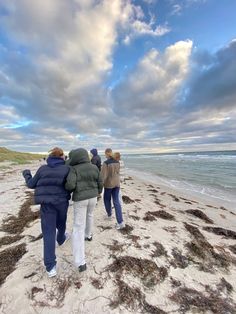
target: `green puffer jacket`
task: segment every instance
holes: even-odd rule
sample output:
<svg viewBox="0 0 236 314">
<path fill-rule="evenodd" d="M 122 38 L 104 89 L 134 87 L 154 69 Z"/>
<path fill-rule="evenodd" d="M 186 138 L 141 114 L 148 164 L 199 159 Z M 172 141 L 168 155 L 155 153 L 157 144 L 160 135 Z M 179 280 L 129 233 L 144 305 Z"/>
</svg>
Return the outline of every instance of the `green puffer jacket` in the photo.
<svg viewBox="0 0 236 314">
<path fill-rule="evenodd" d="M 80 201 L 96 197 L 102 192 L 103 185 L 101 176 L 97 166 L 91 164 L 87 151 L 83 148 L 79 148 L 70 152 L 70 170 L 66 180 L 65 188 L 73 193 L 72 198 L 73 201 Z"/>
</svg>

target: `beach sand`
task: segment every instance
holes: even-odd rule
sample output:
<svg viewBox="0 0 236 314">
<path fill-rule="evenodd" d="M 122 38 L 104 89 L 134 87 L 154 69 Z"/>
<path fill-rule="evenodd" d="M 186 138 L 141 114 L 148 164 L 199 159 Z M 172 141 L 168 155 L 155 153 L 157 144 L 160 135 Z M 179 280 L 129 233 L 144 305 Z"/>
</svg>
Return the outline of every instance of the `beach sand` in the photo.
<svg viewBox="0 0 236 314">
<path fill-rule="evenodd" d="M 122 187 L 124 217 L 127 227 L 119 232 L 115 228 L 115 217 L 110 221 L 105 219 L 105 212 L 102 200 L 100 199 L 95 210 L 93 240 L 86 243 L 87 272 L 81 273 L 74 267 L 70 240 L 56 251 L 58 276 L 53 278 L 48 278 L 42 260 L 42 242 L 38 205 L 32 205 L 32 191 L 25 187 L 21 171 L 26 168 L 31 168 L 33 174 L 41 162 L 35 162 L 29 165 L 10 166 L 9 168 L 0 170 L 0 295 L 0 313 L 18 314 L 37 313 L 158 313 L 236 313 L 236 212 L 231 208 L 180 193 L 163 186 L 143 181 L 134 177 L 127 177 Z M 68 214 L 67 232 L 72 233 L 73 209 L 71 204 Z"/>
</svg>

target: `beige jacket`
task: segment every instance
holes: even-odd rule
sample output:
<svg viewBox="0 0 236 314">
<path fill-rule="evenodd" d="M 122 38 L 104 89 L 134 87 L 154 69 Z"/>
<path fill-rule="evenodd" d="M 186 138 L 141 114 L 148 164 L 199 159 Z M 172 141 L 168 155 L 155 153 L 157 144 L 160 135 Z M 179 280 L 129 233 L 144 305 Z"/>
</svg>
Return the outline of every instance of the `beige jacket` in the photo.
<svg viewBox="0 0 236 314">
<path fill-rule="evenodd" d="M 109 158 L 103 163 L 101 171 L 101 174 L 103 182 L 104 188 L 112 188 L 119 187 L 120 185 L 120 165 L 119 161 L 114 160 L 113 158 Z"/>
</svg>

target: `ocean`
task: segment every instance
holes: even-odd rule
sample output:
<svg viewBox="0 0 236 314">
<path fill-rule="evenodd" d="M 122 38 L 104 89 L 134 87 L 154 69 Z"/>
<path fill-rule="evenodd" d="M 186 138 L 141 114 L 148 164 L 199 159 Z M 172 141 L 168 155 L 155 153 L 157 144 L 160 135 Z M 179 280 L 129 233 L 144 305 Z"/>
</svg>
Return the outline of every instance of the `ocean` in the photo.
<svg viewBox="0 0 236 314">
<path fill-rule="evenodd" d="M 175 189 L 185 191 L 192 192 L 223 201 L 229 202 L 235 204 L 236 202 L 236 151 L 216 151 L 212 152 L 200 152 L 180 153 L 158 154 L 136 154 L 124 155 L 122 156 L 127 172 L 131 175 L 135 175 L 140 178 L 149 180 L 156 183 L 160 183 Z"/>
</svg>

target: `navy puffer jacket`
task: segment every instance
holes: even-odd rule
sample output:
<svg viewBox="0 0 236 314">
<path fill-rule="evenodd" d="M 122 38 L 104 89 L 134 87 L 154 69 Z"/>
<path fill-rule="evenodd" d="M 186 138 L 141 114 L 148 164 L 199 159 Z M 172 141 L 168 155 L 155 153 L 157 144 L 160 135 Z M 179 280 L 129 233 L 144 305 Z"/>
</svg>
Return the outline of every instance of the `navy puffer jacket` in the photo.
<svg viewBox="0 0 236 314">
<path fill-rule="evenodd" d="M 23 174 L 26 183 L 29 188 L 35 189 L 35 204 L 56 204 L 64 202 L 70 200 L 70 192 L 66 191 L 64 187 L 67 176 L 69 172 L 69 166 L 65 165 L 65 161 L 61 158 L 57 157 L 49 157 L 47 160 L 47 164 L 40 167 L 37 171 L 34 177 L 32 177 L 30 170 L 24 170 Z"/>
</svg>

